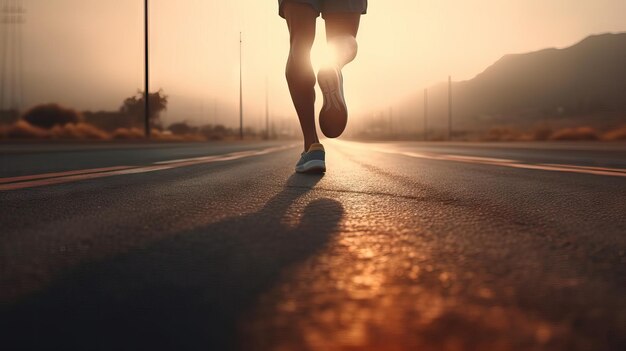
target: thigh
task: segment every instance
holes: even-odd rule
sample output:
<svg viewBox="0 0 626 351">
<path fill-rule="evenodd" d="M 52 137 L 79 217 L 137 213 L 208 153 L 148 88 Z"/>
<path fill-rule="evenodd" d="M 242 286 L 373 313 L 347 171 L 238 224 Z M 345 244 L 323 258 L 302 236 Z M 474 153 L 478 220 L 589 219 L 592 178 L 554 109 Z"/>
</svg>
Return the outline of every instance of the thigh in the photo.
<svg viewBox="0 0 626 351">
<path fill-rule="evenodd" d="M 319 13 L 314 7 L 309 4 L 298 1 L 286 0 L 281 3 L 281 12 L 286 20 L 290 34 L 290 42 L 293 44 L 308 44 L 312 45 L 315 35 L 316 20 L 319 14 Z"/>
<path fill-rule="evenodd" d="M 360 22 L 360 15 L 367 13 L 368 1 L 366 0 L 322 0 L 322 14 L 326 24 L 327 39 L 342 35 L 348 35 L 356 37 Z"/>
<path fill-rule="evenodd" d="M 358 32 L 360 22 L 361 14 L 353 12 L 329 12 L 323 13 L 326 29 L 326 36 L 328 41 L 334 38 L 334 37 L 348 35 L 356 37 Z"/>
<path fill-rule="evenodd" d="M 310 6 L 312 8 L 316 11 L 317 15 L 315 16 L 319 16 L 320 13 L 322 8 L 321 3 L 324 0 L 278 0 L 279 8 L 279 15 L 284 18 L 286 18 L 284 11 L 284 6 L 287 6 L 288 3 L 296 3 Z"/>
</svg>

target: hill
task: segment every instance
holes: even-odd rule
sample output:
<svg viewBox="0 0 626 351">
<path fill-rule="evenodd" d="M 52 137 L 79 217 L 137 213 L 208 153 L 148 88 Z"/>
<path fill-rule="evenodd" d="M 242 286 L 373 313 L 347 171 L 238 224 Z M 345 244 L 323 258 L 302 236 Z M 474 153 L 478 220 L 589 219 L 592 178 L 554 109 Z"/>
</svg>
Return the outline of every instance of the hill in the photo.
<svg viewBox="0 0 626 351">
<path fill-rule="evenodd" d="M 528 128 L 541 124 L 559 127 L 588 125 L 599 128 L 609 128 L 626 123 L 626 33 L 592 35 L 573 46 L 562 49 L 552 48 L 524 54 L 506 55 L 484 71 L 471 80 L 453 83 L 453 100 L 454 124 L 456 130 L 479 131 L 498 126 L 507 126 L 519 128 Z M 443 128 L 447 122 L 447 83 L 429 88 L 429 109 L 433 128 Z M 418 94 L 413 101 L 419 101 L 422 95 Z M 416 113 L 422 108 L 420 104 Z"/>
</svg>

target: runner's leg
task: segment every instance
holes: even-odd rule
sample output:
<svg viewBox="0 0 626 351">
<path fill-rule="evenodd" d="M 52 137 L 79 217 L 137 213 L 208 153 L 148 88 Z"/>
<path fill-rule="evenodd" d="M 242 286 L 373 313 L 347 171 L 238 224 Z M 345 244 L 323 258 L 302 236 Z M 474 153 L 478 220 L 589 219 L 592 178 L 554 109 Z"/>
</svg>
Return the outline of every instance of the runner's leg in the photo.
<svg viewBox="0 0 626 351">
<path fill-rule="evenodd" d="M 336 59 L 335 63 L 340 68 L 353 61 L 357 54 L 358 46 L 356 38 L 359 27 L 361 14 L 357 13 L 330 12 L 324 14 L 327 42 L 331 49 L 335 53 Z"/>
<path fill-rule="evenodd" d="M 315 100 L 315 88 L 316 78 L 311 63 L 310 55 L 315 36 L 316 19 L 319 14 L 310 5 L 289 1 L 283 4 L 283 11 L 290 33 L 290 50 L 286 68 L 286 77 L 293 103 L 297 112 L 304 137 L 304 151 L 308 150 L 311 144 L 319 142 L 316 131 L 314 106 Z"/>
<path fill-rule="evenodd" d="M 335 138 L 340 136 L 346 128 L 348 116 L 348 111 L 344 96 L 342 68 L 356 57 L 357 51 L 356 35 L 359 27 L 361 13 L 328 11 L 323 13 L 326 25 L 327 41 L 332 55 L 331 62 L 320 69 L 318 73 L 318 81 L 324 97 L 324 103 L 320 112 L 319 120 L 321 130 L 328 138 Z"/>
</svg>

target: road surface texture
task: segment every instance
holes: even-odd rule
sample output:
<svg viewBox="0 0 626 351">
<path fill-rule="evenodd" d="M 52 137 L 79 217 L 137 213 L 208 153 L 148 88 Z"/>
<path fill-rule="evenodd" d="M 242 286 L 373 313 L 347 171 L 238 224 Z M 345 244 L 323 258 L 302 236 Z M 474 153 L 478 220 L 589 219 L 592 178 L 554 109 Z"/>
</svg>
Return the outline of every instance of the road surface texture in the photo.
<svg viewBox="0 0 626 351">
<path fill-rule="evenodd" d="M 626 350 L 626 144 L 523 144 L 363 143 L 326 140 L 328 172 L 324 175 L 297 175 L 292 172 L 302 146 L 287 142 L 230 144 L 58 145 L 0 145 L 0 348 L 6 350 L 392 350 Z"/>
</svg>

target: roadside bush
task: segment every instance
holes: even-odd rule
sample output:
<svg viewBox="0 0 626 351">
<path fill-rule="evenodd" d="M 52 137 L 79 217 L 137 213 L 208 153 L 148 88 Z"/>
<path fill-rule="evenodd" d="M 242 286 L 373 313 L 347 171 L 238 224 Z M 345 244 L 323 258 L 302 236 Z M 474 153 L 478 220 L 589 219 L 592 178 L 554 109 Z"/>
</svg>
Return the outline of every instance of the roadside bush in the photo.
<svg viewBox="0 0 626 351">
<path fill-rule="evenodd" d="M 33 126 L 45 129 L 50 129 L 58 125 L 63 126 L 70 123 L 78 123 L 82 121 L 82 117 L 80 113 L 72 109 L 66 108 L 54 103 L 50 103 L 36 106 L 27 111 L 21 118 Z"/>
</svg>

